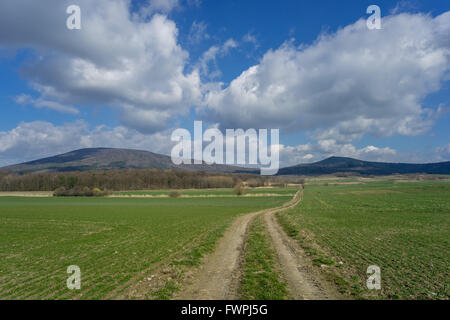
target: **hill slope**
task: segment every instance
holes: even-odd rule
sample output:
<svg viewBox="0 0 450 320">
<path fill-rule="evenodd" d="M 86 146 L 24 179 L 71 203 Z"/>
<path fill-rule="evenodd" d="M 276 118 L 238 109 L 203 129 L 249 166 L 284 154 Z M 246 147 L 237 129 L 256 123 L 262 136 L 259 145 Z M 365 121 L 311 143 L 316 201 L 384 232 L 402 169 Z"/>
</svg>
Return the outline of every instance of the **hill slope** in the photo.
<svg viewBox="0 0 450 320">
<path fill-rule="evenodd" d="M 243 172 L 259 174 L 259 170 L 223 165 L 175 165 L 168 156 L 145 151 L 107 148 L 92 148 L 76 150 L 68 153 L 1 168 L 0 170 L 18 173 L 49 172 L 60 172 L 102 170 L 135 169 L 171 169 L 216 172 Z M 277 175 L 317 175 L 339 173 L 357 173 L 365 175 L 381 175 L 418 173 L 437 174 L 450 174 L 450 161 L 446 162 L 425 164 L 416 164 L 371 162 L 342 157 L 333 157 L 314 163 L 297 165 L 280 169 Z"/>
<path fill-rule="evenodd" d="M 422 173 L 433 174 L 450 174 L 450 161 L 446 162 L 425 164 L 388 163 L 380 162 L 371 162 L 342 157 L 331 157 L 324 160 L 310 164 L 302 164 L 290 167 L 280 169 L 278 175 L 315 175 L 339 173 L 357 173 L 367 175 L 379 175 L 402 174 Z"/>
<path fill-rule="evenodd" d="M 172 169 L 202 171 L 224 172 L 247 171 L 247 169 L 223 165 L 175 165 L 169 156 L 154 153 L 146 151 L 124 149 L 104 148 L 92 148 L 88 149 L 82 149 L 55 156 L 1 168 L 1 170 L 18 173 L 47 172 L 62 172 L 79 171 L 102 170 L 135 169 Z"/>
</svg>

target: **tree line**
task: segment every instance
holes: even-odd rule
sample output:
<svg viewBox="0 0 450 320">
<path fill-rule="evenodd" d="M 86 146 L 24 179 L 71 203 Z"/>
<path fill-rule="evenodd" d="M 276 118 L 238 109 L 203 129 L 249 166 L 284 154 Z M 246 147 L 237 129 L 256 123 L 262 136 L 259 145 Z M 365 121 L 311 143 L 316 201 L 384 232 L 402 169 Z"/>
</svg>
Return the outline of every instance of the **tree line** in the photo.
<svg viewBox="0 0 450 320">
<path fill-rule="evenodd" d="M 53 191 L 60 188 L 67 190 L 78 188 L 85 188 L 115 191 L 165 189 L 192 189 L 215 188 L 232 188 L 242 181 L 252 187 L 262 186 L 269 180 L 265 177 L 253 174 L 237 173 L 218 173 L 170 170 L 146 169 L 127 169 L 125 170 L 97 171 L 79 172 L 58 172 L 18 174 L 0 171 L 0 191 Z"/>
</svg>

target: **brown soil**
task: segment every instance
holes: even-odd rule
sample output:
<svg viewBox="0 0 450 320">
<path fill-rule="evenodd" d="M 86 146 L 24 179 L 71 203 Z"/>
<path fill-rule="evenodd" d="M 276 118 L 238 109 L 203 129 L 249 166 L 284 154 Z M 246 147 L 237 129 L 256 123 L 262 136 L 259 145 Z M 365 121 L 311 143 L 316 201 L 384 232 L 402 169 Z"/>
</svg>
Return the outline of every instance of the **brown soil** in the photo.
<svg viewBox="0 0 450 320">
<path fill-rule="evenodd" d="M 279 264 L 284 274 L 284 279 L 287 281 L 290 298 L 296 300 L 315 300 L 336 299 L 340 298 L 335 288 L 324 279 L 321 274 L 317 273 L 309 259 L 301 248 L 296 244 L 294 240 L 288 237 L 277 222 L 274 213 L 266 213 L 264 218 L 267 229 L 278 257 Z"/>
<path fill-rule="evenodd" d="M 267 193 L 256 193 L 254 194 L 245 194 L 240 196 L 234 195 L 216 195 L 212 194 L 208 195 L 181 195 L 177 198 L 225 198 L 248 197 L 281 197 L 292 196 L 292 194 Z M 167 195 L 110 195 L 109 198 L 168 198 L 171 196 Z"/>
<path fill-rule="evenodd" d="M 53 196 L 53 192 L 39 191 L 35 191 L 37 192 L 0 192 L 0 197 L 51 197 Z"/>
<path fill-rule="evenodd" d="M 237 295 L 236 292 L 239 284 L 240 274 L 239 263 L 249 223 L 258 213 L 252 213 L 237 218 L 218 243 L 215 251 L 205 259 L 200 268 L 187 279 L 188 285 L 174 297 L 175 299 L 186 300 L 190 299 L 199 300 L 224 300 L 235 299 Z"/>
<path fill-rule="evenodd" d="M 238 290 L 241 277 L 241 264 L 244 246 L 247 235 L 248 227 L 253 218 L 260 214 L 272 215 L 278 212 L 296 206 L 300 200 L 300 193 L 297 193 L 292 200 L 280 207 L 276 208 L 268 209 L 252 213 L 237 218 L 218 243 L 215 251 L 210 255 L 205 257 L 201 266 L 191 274 L 191 276 L 185 280 L 187 284 L 174 298 L 181 300 L 230 300 L 239 299 Z"/>
</svg>

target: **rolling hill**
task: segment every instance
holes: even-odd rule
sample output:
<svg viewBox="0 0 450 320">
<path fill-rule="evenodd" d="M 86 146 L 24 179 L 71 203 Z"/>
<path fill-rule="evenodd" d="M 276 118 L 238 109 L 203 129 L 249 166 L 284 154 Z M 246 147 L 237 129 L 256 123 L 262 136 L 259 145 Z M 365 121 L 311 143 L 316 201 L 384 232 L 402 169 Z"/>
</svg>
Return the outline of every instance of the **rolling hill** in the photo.
<svg viewBox="0 0 450 320">
<path fill-rule="evenodd" d="M 450 174 L 450 161 L 438 163 L 420 164 L 395 163 L 375 162 L 364 161 L 350 158 L 340 157 L 331 157 L 315 163 L 307 164 L 302 164 L 290 167 L 280 169 L 278 175 L 318 175 L 340 173 L 355 173 L 365 175 L 380 175 L 403 174 L 415 174 L 419 173 L 432 174 Z"/>
<path fill-rule="evenodd" d="M 222 172 L 244 172 L 248 169 L 223 165 L 209 165 L 205 164 L 199 165 L 176 165 L 172 162 L 171 157 L 146 151 L 125 149 L 105 148 L 89 148 L 77 150 L 63 154 L 10 166 L 0 168 L 2 170 L 20 174 L 38 172 L 62 172 L 79 171 L 102 170 L 139 169 L 173 169 L 199 171 Z"/>
<path fill-rule="evenodd" d="M 60 172 L 102 170 L 137 169 L 168 169 L 230 173 L 235 172 L 260 174 L 259 170 L 223 165 L 178 165 L 173 164 L 169 156 L 154 153 L 147 151 L 107 148 L 91 148 L 77 150 L 67 153 L 24 163 L 0 168 L 2 170 L 20 174 L 38 172 Z M 368 175 L 412 174 L 416 173 L 437 174 L 450 174 L 450 161 L 446 162 L 425 164 L 389 163 L 381 162 L 372 162 L 342 157 L 331 157 L 321 161 L 309 164 L 301 164 L 280 169 L 277 175 L 317 175 L 341 173 L 352 173 Z"/>
</svg>

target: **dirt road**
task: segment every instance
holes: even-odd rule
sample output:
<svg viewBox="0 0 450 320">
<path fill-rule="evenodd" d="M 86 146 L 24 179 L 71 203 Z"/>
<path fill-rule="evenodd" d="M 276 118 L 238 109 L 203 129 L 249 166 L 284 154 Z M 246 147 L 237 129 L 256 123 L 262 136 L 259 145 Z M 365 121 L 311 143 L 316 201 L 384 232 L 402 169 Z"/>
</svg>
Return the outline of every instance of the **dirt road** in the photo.
<svg viewBox="0 0 450 320">
<path fill-rule="evenodd" d="M 297 245 L 293 239 L 289 238 L 281 228 L 276 219 L 275 215 L 269 212 L 265 214 L 264 218 L 267 230 L 271 239 L 272 244 L 278 257 L 279 264 L 283 272 L 284 277 L 288 285 L 290 299 L 297 300 L 320 300 L 337 299 L 340 297 L 334 287 L 330 286 L 314 268 L 309 259 L 305 257 L 303 250 Z"/>
<path fill-rule="evenodd" d="M 216 249 L 213 253 L 206 257 L 202 264 L 187 281 L 188 283 L 182 291 L 175 295 L 174 299 L 215 300 L 232 300 L 238 298 L 238 290 L 241 273 L 241 266 L 243 251 L 249 224 L 255 216 L 263 214 L 267 216 L 273 215 L 278 212 L 293 207 L 299 203 L 301 195 L 300 192 L 295 195 L 293 199 L 280 207 L 260 211 L 248 214 L 237 218 L 218 243 Z"/>
</svg>

